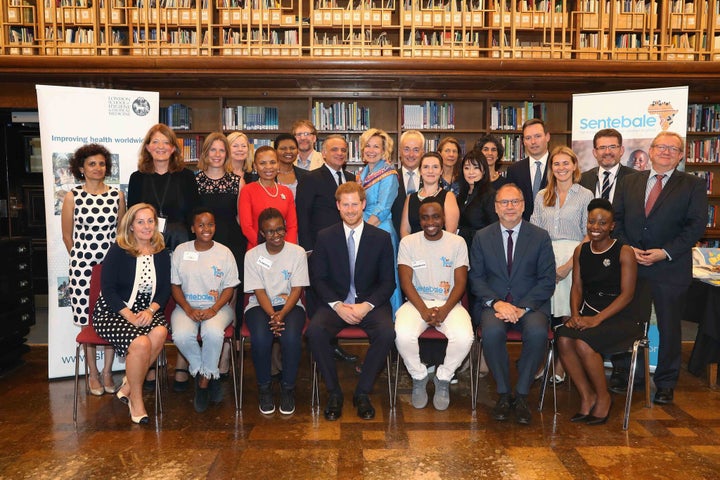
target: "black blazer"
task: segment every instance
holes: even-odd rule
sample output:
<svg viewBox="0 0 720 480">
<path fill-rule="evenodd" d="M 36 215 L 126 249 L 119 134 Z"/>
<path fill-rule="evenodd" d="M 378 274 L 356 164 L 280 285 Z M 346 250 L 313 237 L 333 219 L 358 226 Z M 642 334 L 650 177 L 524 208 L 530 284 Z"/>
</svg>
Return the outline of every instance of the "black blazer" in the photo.
<svg viewBox="0 0 720 480">
<path fill-rule="evenodd" d="M 389 306 L 389 301 L 395 289 L 395 264 L 390 234 L 365 222 L 362 235 L 359 241 L 355 265 L 355 286 L 358 302 L 368 301 L 377 308 L 385 305 Z M 343 224 L 340 222 L 322 230 L 318 233 L 313 252 L 309 259 L 311 285 L 319 301 L 326 305 L 332 302 L 344 301 L 349 293 L 350 283 L 349 257 Z"/>
<path fill-rule="evenodd" d="M 532 180 L 530 177 L 530 159 L 527 157 L 522 160 L 516 162 L 509 165 L 506 173 L 507 183 L 514 183 L 521 189 L 525 202 L 525 207 L 523 215 L 523 219 L 529 221 L 534 209 L 534 200 L 532 192 Z M 547 187 L 547 174 L 550 161 L 548 157 L 542 179 L 540 189 Z"/>
<path fill-rule="evenodd" d="M 299 244 L 307 251 L 313 250 L 314 244 L 319 231 L 342 220 L 337 209 L 335 195 L 337 187 L 337 180 L 324 164 L 323 166 L 311 171 L 304 171 L 302 180 L 298 177 L 297 195 L 295 200 L 297 213 Z M 355 175 L 343 170 L 345 181 L 355 181 Z"/>
<path fill-rule="evenodd" d="M 498 217 L 495 208 L 494 200 L 495 196 L 495 189 L 489 186 L 485 192 L 481 194 L 471 195 L 467 204 L 462 194 L 458 198 L 458 203 L 460 208 L 459 227 L 459 235 L 465 239 L 469 251 L 474 236 L 477 231 L 497 221 Z"/>
<path fill-rule="evenodd" d="M 598 173 L 599 167 L 595 167 L 581 174 L 580 185 L 591 191 L 595 196 L 598 185 Z M 615 182 L 615 195 L 619 189 L 620 184 L 624 177 L 638 172 L 632 168 L 620 164 Z M 614 198 L 614 194 L 612 199 Z"/>
<path fill-rule="evenodd" d="M 694 245 L 704 234 L 707 221 L 707 201 L 706 186 L 704 180 L 689 174 L 675 170 L 668 180 L 648 217 L 644 216 L 645 193 L 650 171 L 644 171 L 625 177 L 615 194 L 614 204 L 615 214 L 615 226 L 614 235 L 625 244 L 642 249 L 660 248 L 666 250 L 673 260 L 658 262 L 650 266 L 638 265 L 638 277 L 653 278 L 681 286 L 688 286 L 692 278 L 692 259 L 691 250 Z"/>
<path fill-rule="evenodd" d="M 400 238 L 400 225 L 406 197 L 406 192 L 404 182 L 403 173 L 401 168 L 396 168 L 399 182 L 397 196 L 391 208 L 392 221 L 398 238 Z M 416 180 L 419 182 L 419 178 Z"/>
</svg>

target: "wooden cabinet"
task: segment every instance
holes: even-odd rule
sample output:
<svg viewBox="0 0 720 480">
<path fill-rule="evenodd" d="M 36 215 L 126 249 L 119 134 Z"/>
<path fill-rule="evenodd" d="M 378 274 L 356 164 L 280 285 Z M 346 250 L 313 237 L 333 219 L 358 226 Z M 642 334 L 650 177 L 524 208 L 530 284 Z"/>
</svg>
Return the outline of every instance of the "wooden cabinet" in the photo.
<svg viewBox="0 0 720 480">
<path fill-rule="evenodd" d="M 38 26 L 37 5 L 36 0 L 5 0 L 0 7 L 0 37 L 2 40 L 0 53 L 4 55 L 23 55 L 27 56 L 36 54 L 38 50 L 37 31 Z"/>
<path fill-rule="evenodd" d="M 3 269 L 0 270 L 0 290 L 5 293 L 0 298 L 0 373 L 19 364 L 22 355 L 29 350 L 25 343 L 25 338 L 28 334 L 31 326 L 35 324 L 35 318 L 32 275 L 32 251 L 30 238 L 24 237 L 0 238 L 0 254 L 4 260 Z"/>
</svg>

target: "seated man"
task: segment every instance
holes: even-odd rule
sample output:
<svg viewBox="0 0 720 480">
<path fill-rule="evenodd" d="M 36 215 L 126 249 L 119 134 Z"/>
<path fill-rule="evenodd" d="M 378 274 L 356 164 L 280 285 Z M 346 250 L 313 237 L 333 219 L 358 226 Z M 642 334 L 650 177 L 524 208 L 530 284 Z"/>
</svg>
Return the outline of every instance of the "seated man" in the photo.
<svg viewBox="0 0 720 480">
<path fill-rule="evenodd" d="M 471 267 L 469 275 L 472 291 L 476 299 L 473 309 L 474 322 L 479 320 L 482 330 L 482 345 L 487 364 L 497 383 L 497 390 L 500 396 L 491 414 L 495 420 L 504 421 L 509 418 L 511 407 L 515 408 L 516 421 L 521 424 L 530 424 L 531 415 L 527 402 L 527 395 L 546 348 L 551 296 L 555 286 L 555 262 L 550 237 L 546 231 L 523 220 L 524 202 L 522 192 L 515 184 L 506 184 L 496 192 L 495 207 L 499 220 L 476 233 L 471 248 Z M 522 351 L 518 365 L 519 374 L 515 389 L 516 395 L 513 400 L 509 379 L 509 361 L 506 343 L 506 336 L 509 329 L 522 331 Z"/>
<path fill-rule="evenodd" d="M 452 233 L 444 232 L 444 206 L 434 197 L 429 197 L 422 201 L 419 210 L 419 220 L 422 231 L 404 237 L 400 242 L 398 260 L 400 284 L 408 300 L 397 310 L 395 327 L 397 348 L 413 380 L 412 405 L 416 408 L 424 408 L 428 400 L 426 388 L 428 377 L 427 367 L 420 360 L 418 336 L 429 327 L 433 326 L 448 338 L 444 361 L 438 368 L 434 379 L 435 389 L 433 404 L 437 410 L 445 410 L 449 405 L 449 385 L 455 371 L 467 356 L 474 340 L 470 316 L 460 303 L 466 288 L 468 267 L 468 257 L 467 246 L 462 238 Z"/>
<path fill-rule="evenodd" d="M 370 344 L 353 399 L 359 417 L 366 420 L 374 418 L 375 410 L 368 398 L 377 375 L 382 368 L 395 339 L 390 298 L 395 289 L 394 257 L 390 234 L 363 221 L 363 211 L 365 207 L 365 190 L 356 182 L 347 182 L 339 186 L 336 192 L 337 206 L 343 221 L 319 231 L 309 263 L 311 285 L 318 299 L 318 305 L 306 334 L 311 352 L 325 381 L 329 397 L 324 414 L 327 420 L 337 420 L 342 414 L 343 396 L 338 379 L 331 342 L 342 329 L 349 326 L 357 326 L 367 333 Z"/>
</svg>

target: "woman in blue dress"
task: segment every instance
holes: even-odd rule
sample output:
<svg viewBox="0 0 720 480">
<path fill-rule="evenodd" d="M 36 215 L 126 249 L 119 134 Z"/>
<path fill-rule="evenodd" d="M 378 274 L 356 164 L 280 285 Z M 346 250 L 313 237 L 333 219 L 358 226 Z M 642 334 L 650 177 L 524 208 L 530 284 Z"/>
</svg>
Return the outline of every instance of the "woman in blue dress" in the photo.
<svg viewBox="0 0 720 480">
<path fill-rule="evenodd" d="M 395 257 L 397 256 L 398 238 L 393 225 L 391 208 L 397 195 L 399 183 L 396 169 L 390 164 L 393 150 L 393 140 L 385 131 L 371 127 L 360 136 L 360 148 L 363 161 L 366 165 L 362 170 L 358 180 L 366 191 L 366 204 L 364 212 L 364 221 L 388 232 L 391 236 Z M 396 268 L 396 289 L 391 299 L 393 313 L 398 309 L 402 302 Z"/>
</svg>

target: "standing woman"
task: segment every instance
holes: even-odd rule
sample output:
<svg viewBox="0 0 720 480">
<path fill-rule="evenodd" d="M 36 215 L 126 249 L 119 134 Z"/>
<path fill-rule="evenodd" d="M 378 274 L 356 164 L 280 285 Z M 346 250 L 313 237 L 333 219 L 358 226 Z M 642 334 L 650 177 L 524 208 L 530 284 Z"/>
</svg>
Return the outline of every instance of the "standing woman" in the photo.
<svg viewBox="0 0 720 480">
<path fill-rule="evenodd" d="M 112 344 L 118 355 L 126 357 L 126 376 L 116 395 L 120 400 L 128 404 L 132 423 L 148 424 L 148 418 L 142 396 L 143 382 L 150 366 L 153 365 L 163 346 L 167 336 L 166 321 L 164 315 L 164 307 L 170 295 L 170 252 L 166 250 L 163 238 L 158 229 L 158 218 L 154 207 L 145 203 L 139 203 L 130 208 L 119 224 L 117 242 L 111 246 L 104 260 L 100 294 L 93 313 L 93 324 L 99 336 Z"/>
<path fill-rule="evenodd" d="M 77 180 L 84 181 L 82 185 L 77 186 L 65 195 L 62 208 L 61 221 L 63 241 L 70 256 L 69 280 L 71 289 L 71 301 L 74 323 L 82 327 L 88 325 L 88 314 L 91 272 L 94 265 L 102 262 L 111 245 L 115 242 L 117 227 L 125 212 L 125 199 L 122 191 L 104 183 L 105 178 L 111 174 L 112 166 L 111 154 L 104 146 L 97 144 L 88 144 L 77 149 L 69 161 L 70 171 Z M 116 392 L 112 374 L 114 352 L 111 346 L 105 347 L 102 377 L 98 372 L 95 346 L 88 346 L 86 360 L 90 372 L 88 380 L 91 394 L 98 395 Z"/>
<path fill-rule="evenodd" d="M 187 223 L 188 214 L 193 207 L 199 204 L 199 198 L 193 172 L 185 168 L 181 148 L 174 131 L 164 124 L 160 123 L 150 128 L 143 141 L 138 162 L 138 170 L 131 175 L 128 186 L 128 207 L 143 202 L 153 206 L 158 216 L 158 230 L 163 237 L 165 246 L 172 251 L 178 245 L 190 240 L 190 227 Z M 187 362 L 178 354 L 175 371 L 174 391 L 182 392 L 188 389 Z M 154 387 L 154 372 L 151 372 L 144 388 L 150 390 Z"/>
<path fill-rule="evenodd" d="M 397 172 L 391 165 L 393 146 L 393 140 L 385 131 L 371 127 L 360 136 L 360 149 L 365 166 L 360 173 L 358 180 L 366 192 L 366 204 L 363 215 L 364 221 L 385 231 L 390 234 L 396 259 L 399 241 L 393 225 L 391 209 L 398 192 L 399 183 Z M 402 305 L 402 297 L 395 267 L 396 289 L 391 299 L 393 313 Z"/>
<path fill-rule="evenodd" d="M 462 161 L 462 175 L 460 179 L 460 193 L 457 200 L 460 209 L 459 226 L 458 230 L 459 234 L 466 242 L 468 249 L 470 249 L 474 235 L 479 230 L 498 220 L 494 202 L 495 190 L 490 183 L 489 168 L 485 156 L 478 150 L 472 150 L 466 154 Z"/>
<path fill-rule="evenodd" d="M 440 181 L 443 170 L 443 161 L 441 156 L 433 151 L 424 154 L 420 160 L 419 167 L 421 179 L 421 189 L 407 196 L 405 202 L 401 222 L 400 234 L 403 238 L 407 235 L 421 231 L 419 216 L 420 202 L 429 197 L 434 197 L 444 206 L 445 218 L 445 231 L 455 233 L 458 227 L 459 211 L 457 202 L 453 192 L 441 188 Z"/>
<path fill-rule="evenodd" d="M 551 153 L 548 160 L 552 173 L 549 177 L 547 187 L 539 191 L 535 199 L 535 208 L 529 222 L 548 231 L 552 242 L 556 265 L 556 284 L 555 291 L 551 299 L 551 310 L 554 322 L 562 324 L 567 321 L 571 313 L 570 302 L 570 290 L 572 282 L 573 254 L 577 245 L 586 239 L 587 217 L 587 207 L 594 194 L 578 183 L 581 175 L 576 154 L 568 146 L 558 146 Z M 565 380 L 565 374 L 560 367 L 556 374 L 552 380 L 558 384 Z"/>
<path fill-rule="evenodd" d="M 280 211 L 286 221 L 286 241 L 297 244 L 298 240 L 296 208 L 293 195 L 289 188 L 277 183 L 278 167 L 277 151 L 271 146 L 261 146 L 256 152 L 254 158 L 255 168 L 259 176 L 258 181 L 247 184 L 241 191 L 238 206 L 240 225 L 248 243 L 247 250 L 253 249 L 260 242 L 258 220 L 260 213 L 267 208 L 272 207 Z"/>
<path fill-rule="evenodd" d="M 252 145 L 245 133 L 235 131 L 226 136 L 230 147 L 229 152 L 230 163 L 229 161 L 226 166 L 228 171 L 234 173 L 242 179 L 240 189 L 245 185 L 246 181 L 245 176 L 252 174 L 253 170 L 252 159 Z M 255 181 L 255 178 L 249 181 Z"/>
<path fill-rule="evenodd" d="M 294 163 L 298 157 L 298 142 L 294 136 L 286 133 L 277 136 L 274 142 L 274 147 L 277 151 L 279 166 L 277 181 L 279 184 L 287 186 L 293 194 L 294 199 L 296 195 L 298 182 L 309 172 L 297 166 Z"/>
<path fill-rule="evenodd" d="M 190 229 L 187 223 L 187 217 L 191 209 L 199 203 L 194 174 L 185 168 L 181 149 L 174 131 L 164 124 L 156 124 L 147 132 L 141 148 L 137 171 L 131 175 L 128 186 L 128 207 L 142 202 L 151 204 L 157 210 L 159 231 L 163 236 L 166 247 L 172 251 L 178 245 L 190 239 Z"/>
<path fill-rule="evenodd" d="M 493 188 L 496 191 L 508 181 L 500 170 L 505 150 L 499 139 L 492 135 L 487 135 L 479 140 L 474 147 L 480 150 L 485 157 L 488 165 L 488 176 Z"/>
<path fill-rule="evenodd" d="M 257 376 L 259 409 L 262 414 L 271 414 L 276 410 L 272 392 L 271 371 L 271 352 L 274 339 L 279 339 L 282 360 L 280 413 L 289 415 L 295 412 L 295 387 L 302 346 L 302 332 L 306 317 L 305 311 L 300 299 L 303 288 L 309 285 L 307 255 L 301 246 L 285 243 L 286 228 L 283 216 L 277 209 L 269 208 L 261 212 L 259 219 L 260 232 L 265 241 L 248 252 L 245 258 L 245 292 L 251 294 L 245 314 L 251 340 L 251 352 Z"/>
<path fill-rule="evenodd" d="M 459 183 L 459 179 L 461 176 L 459 161 L 458 161 L 461 156 L 462 149 L 458 140 L 452 137 L 445 137 L 439 143 L 437 152 L 442 156 L 443 170 L 440 181 L 440 185 L 444 190 L 448 190 L 457 196 L 460 190 Z"/>
<path fill-rule="evenodd" d="M 612 205 L 606 199 L 593 199 L 588 206 L 587 229 L 590 241 L 577 247 L 574 251 L 571 298 L 571 316 L 557 330 L 560 357 L 576 386 L 581 398 L 580 411 L 571 418 L 571 422 L 599 425 L 607 422 L 612 402 L 606 381 L 603 356 L 621 351 L 627 351 L 636 339 L 643 335 L 643 328 L 632 308 L 637 274 L 637 265 L 632 248 L 609 236 L 615 226 Z"/>
</svg>

